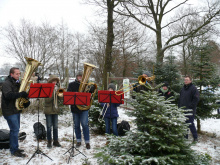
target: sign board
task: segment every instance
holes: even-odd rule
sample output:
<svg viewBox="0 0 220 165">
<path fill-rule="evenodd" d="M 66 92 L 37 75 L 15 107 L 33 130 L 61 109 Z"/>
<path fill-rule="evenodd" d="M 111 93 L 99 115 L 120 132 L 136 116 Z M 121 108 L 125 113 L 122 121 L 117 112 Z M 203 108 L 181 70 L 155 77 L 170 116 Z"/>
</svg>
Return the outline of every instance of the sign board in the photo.
<svg viewBox="0 0 220 165">
<path fill-rule="evenodd" d="M 130 85 L 129 79 L 123 79 L 123 90 L 125 93 L 124 94 L 124 98 L 125 98 L 129 99 L 130 97 L 130 90 L 129 83 Z"/>
</svg>

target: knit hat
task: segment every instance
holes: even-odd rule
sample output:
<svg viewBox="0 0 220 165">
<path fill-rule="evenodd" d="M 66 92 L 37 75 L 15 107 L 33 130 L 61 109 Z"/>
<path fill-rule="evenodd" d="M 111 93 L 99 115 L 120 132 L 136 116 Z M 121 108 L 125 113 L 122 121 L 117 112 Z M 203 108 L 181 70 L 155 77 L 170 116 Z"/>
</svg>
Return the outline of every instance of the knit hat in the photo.
<svg viewBox="0 0 220 165">
<path fill-rule="evenodd" d="M 151 76 L 150 72 L 144 71 L 143 74 L 145 74 L 149 77 L 151 77 Z"/>
<path fill-rule="evenodd" d="M 83 75 L 83 71 L 79 70 L 76 75 L 76 78 L 78 76 L 82 76 Z"/>
<path fill-rule="evenodd" d="M 166 81 L 164 82 L 163 83 L 162 87 L 166 86 L 167 88 L 169 85 L 167 81 Z"/>
<path fill-rule="evenodd" d="M 59 82 L 59 78 L 58 77 L 54 75 L 50 75 L 49 80 L 48 78 L 48 83 L 52 83 L 55 79 L 56 80 L 58 84 Z"/>
<path fill-rule="evenodd" d="M 111 83 L 108 85 L 108 90 L 109 88 L 113 89 L 114 92 L 116 88 L 115 84 Z"/>
</svg>

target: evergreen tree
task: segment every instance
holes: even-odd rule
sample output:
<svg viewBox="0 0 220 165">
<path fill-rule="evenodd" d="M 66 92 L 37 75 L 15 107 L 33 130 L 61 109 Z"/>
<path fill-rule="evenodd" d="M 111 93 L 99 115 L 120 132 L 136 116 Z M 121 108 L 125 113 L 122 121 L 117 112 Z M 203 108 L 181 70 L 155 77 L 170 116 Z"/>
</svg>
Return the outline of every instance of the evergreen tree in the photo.
<svg viewBox="0 0 220 165">
<path fill-rule="evenodd" d="M 175 63 L 175 56 L 169 56 L 164 59 L 166 60 L 163 65 L 164 66 L 158 65 L 156 65 L 155 72 L 155 76 L 156 76 L 155 80 L 156 84 L 162 83 L 166 81 L 167 82 L 168 82 L 170 90 L 173 92 L 175 97 L 176 103 L 178 102 L 178 98 L 180 90 L 182 86 L 182 83 L 180 78 L 181 76 L 179 72 L 178 67 Z"/>
<path fill-rule="evenodd" d="M 119 137 L 109 136 L 110 140 L 109 145 L 101 149 L 101 151 L 96 155 L 98 158 L 100 164 L 109 164 L 126 165 L 130 164 L 135 165 L 152 165 L 156 164 L 165 165 L 169 164 L 176 165 L 187 165 L 204 164 L 208 164 L 209 158 L 207 155 L 203 155 L 199 154 L 192 150 L 184 137 L 187 131 L 188 126 L 185 122 L 186 118 L 184 115 L 184 110 L 178 108 L 175 104 L 170 104 L 170 100 L 165 100 L 163 96 L 158 96 L 157 92 L 149 90 L 149 91 L 141 93 L 136 93 L 136 98 L 131 104 L 135 109 L 134 111 L 130 111 L 129 115 L 136 117 L 134 121 L 137 125 L 137 129 L 127 132 L 125 137 Z"/>
<path fill-rule="evenodd" d="M 94 133 L 100 134 L 104 134 L 105 132 L 105 124 L 104 120 L 102 120 L 100 119 L 99 121 L 100 115 L 101 110 L 102 112 L 102 108 L 98 101 L 98 99 L 97 95 L 96 95 L 92 105 L 90 108 L 89 113 L 89 122 L 90 126 L 94 127 L 93 128 L 93 131 L 95 131 Z"/>
<path fill-rule="evenodd" d="M 220 77 L 216 73 L 215 67 L 213 63 L 210 60 L 210 55 L 212 51 L 212 46 L 211 48 L 208 44 L 200 47 L 192 47 L 195 51 L 194 61 L 191 64 L 191 69 L 192 77 L 194 78 L 194 82 L 195 84 L 198 88 L 200 95 L 200 100 L 197 106 L 197 122 L 198 132 L 201 132 L 201 128 L 200 119 L 204 119 L 216 116 L 212 114 L 214 110 L 216 110 L 217 106 L 216 101 L 217 97 L 214 93 L 214 92 L 218 87 L 218 85 L 220 81 Z"/>
</svg>

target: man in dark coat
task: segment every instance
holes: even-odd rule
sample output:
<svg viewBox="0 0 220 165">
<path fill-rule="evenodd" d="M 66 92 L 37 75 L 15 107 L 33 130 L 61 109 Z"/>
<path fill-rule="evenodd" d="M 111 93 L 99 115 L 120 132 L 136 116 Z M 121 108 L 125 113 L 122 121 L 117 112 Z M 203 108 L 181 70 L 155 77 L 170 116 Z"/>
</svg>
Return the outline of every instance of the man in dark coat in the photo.
<svg viewBox="0 0 220 165">
<path fill-rule="evenodd" d="M 91 148 L 90 145 L 89 125 L 88 124 L 88 110 L 81 110 L 75 105 L 71 105 L 71 111 L 73 116 L 75 132 L 76 136 L 77 143 L 76 146 L 77 147 L 81 146 L 81 131 L 80 124 L 81 124 L 83 131 L 84 139 L 86 144 L 86 148 L 89 149 Z M 67 90 L 69 92 L 77 92 L 79 91 L 80 83 L 82 79 L 82 76 L 83 72 L 79 70 L 76 76 L 76 80 L 75 81 L 70 83 Z"/>
<path fill-rule="evenodd" d="M 199 93 L 196 87 L 192 84 L 192 80 L 191 77 L 187 76 L 184 79 L 184 86 L 181 90 L 180 92 L 179 107 L 184 107 L 186 109 L 190 109 L 193 111 L 191 112 L 186 112 L 188 113 L 192 113 L 192 115 L 187 115 L 188 121 L 187 119 L 186 123 L 190 123 L 189 127 L 194 139 L 194 141 L 198 141 L 198 138 L 197 131 L 194 124 L 194 120 L 196 113 L 196 107 L 199 101 Z M 187 140 L 188 138 L 188 133 L 186 136 Z"/>
<path fill-rule="evenodd" d="M 20 115 L 21 111 L 17 110 L 16 106 L 15 105 L 16 99 L 21 98 L 19 97 L 27 98 L 28 94 L 25 92 L 19 92 L 20 84 L 19 80 L 20 74 L 19 68 L 11 68 L 8 76 L 2 86 L 2 99 L 1 101 L 2 113 L 4 117 L 7 121 L 8 125 L 10 129 L 10 151 L 12 155 L 19 157 L 24 157 L 27 156 L 21 152 L 25 151 L 20 149 L 19 150 L 18 137 L 20 126 Z M 30 102 L 23 104 L 25 108 L 29 106 Z"/>
</svg>

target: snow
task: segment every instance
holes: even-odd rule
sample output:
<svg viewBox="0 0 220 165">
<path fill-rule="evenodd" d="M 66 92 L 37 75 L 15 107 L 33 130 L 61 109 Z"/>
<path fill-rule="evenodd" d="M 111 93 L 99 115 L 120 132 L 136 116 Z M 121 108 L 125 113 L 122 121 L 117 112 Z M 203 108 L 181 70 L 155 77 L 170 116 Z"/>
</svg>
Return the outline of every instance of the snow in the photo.
<svg viewBox="0 0 220 165">
<path fill-rule="evenodd" d="M 41 154 L 37 154 L 31 159 L 32 155 L 34 154 L 37 149 L 37 143 L 36 139 L 34 135 L 33 125 L 38 121 L 38 117 L 37 113 L 23 113 L 21 116 L 21 121 L 20 132 L 26 132 L 27 136 L 25 140 L 19 142 L 20 148 L 25 150 L 27 157 L 23 158 L 14 157 L 10 153 L 9 149 L 4 149 L 0 150 L 0 164 L 9 165 L 21 165 L 26 164 L 29 160 L 28 164 L 33 165 L 39 164 L 44 165 L 49 165 L 72 164 L 78 165 L 87 164 L 94 165 L 98 165 L 97 160 L 93 155 L 98 152 L 98 148 L 105 146 L 106 140 L 105 136 L 99 135 L 98 136 L 94 134 L 92 129 L 90 129 L 90 139 L 91 149 L 86 149 L 85 145 L 83 140 L 82 145 L 78 148 L 78 152 L 75 148 L 74 150 L 74 155 L 75 156 L 71 157 L 69 152 L 66 152 L 72 147 L 73 133 L 73 124 L 72 115 L 70 111 L 66 111 L 64 115 L 59 115 L 59 140 L 62 147 L 53 147 L 50 149 L 47 148 L 47 141 L 43 140 L 39 142 L 39 147 L 40 151 L 46 155 Z M 220 165 L 220 119 L 209 119 L 207 120 L 201 121 L 202 131 L 205 131 L 210 136 L 199 135 L 199 142 L 192 148 L 200 152 L 207 153 L 213 158 L 212 165 Z M 118 123 L 124 120 L 129 121 L 130 125 L 134 128 L 132 121 L 135 118 L 126 116 L 126 109 L 121 107 L 117 110 L 119 111 L 119 116 Z M 0 129 L 9 129 L 6 121 L 2 115 L 0 118 Z M 46 122 L 44 114 L 40 111 L 39 117 L 39 121 L 46 127 Z M 189 141 L 191 141 L 193 137 L 189 137 Z M 48 159 L 51 158 L 52 160 Z"/>
</svg>

